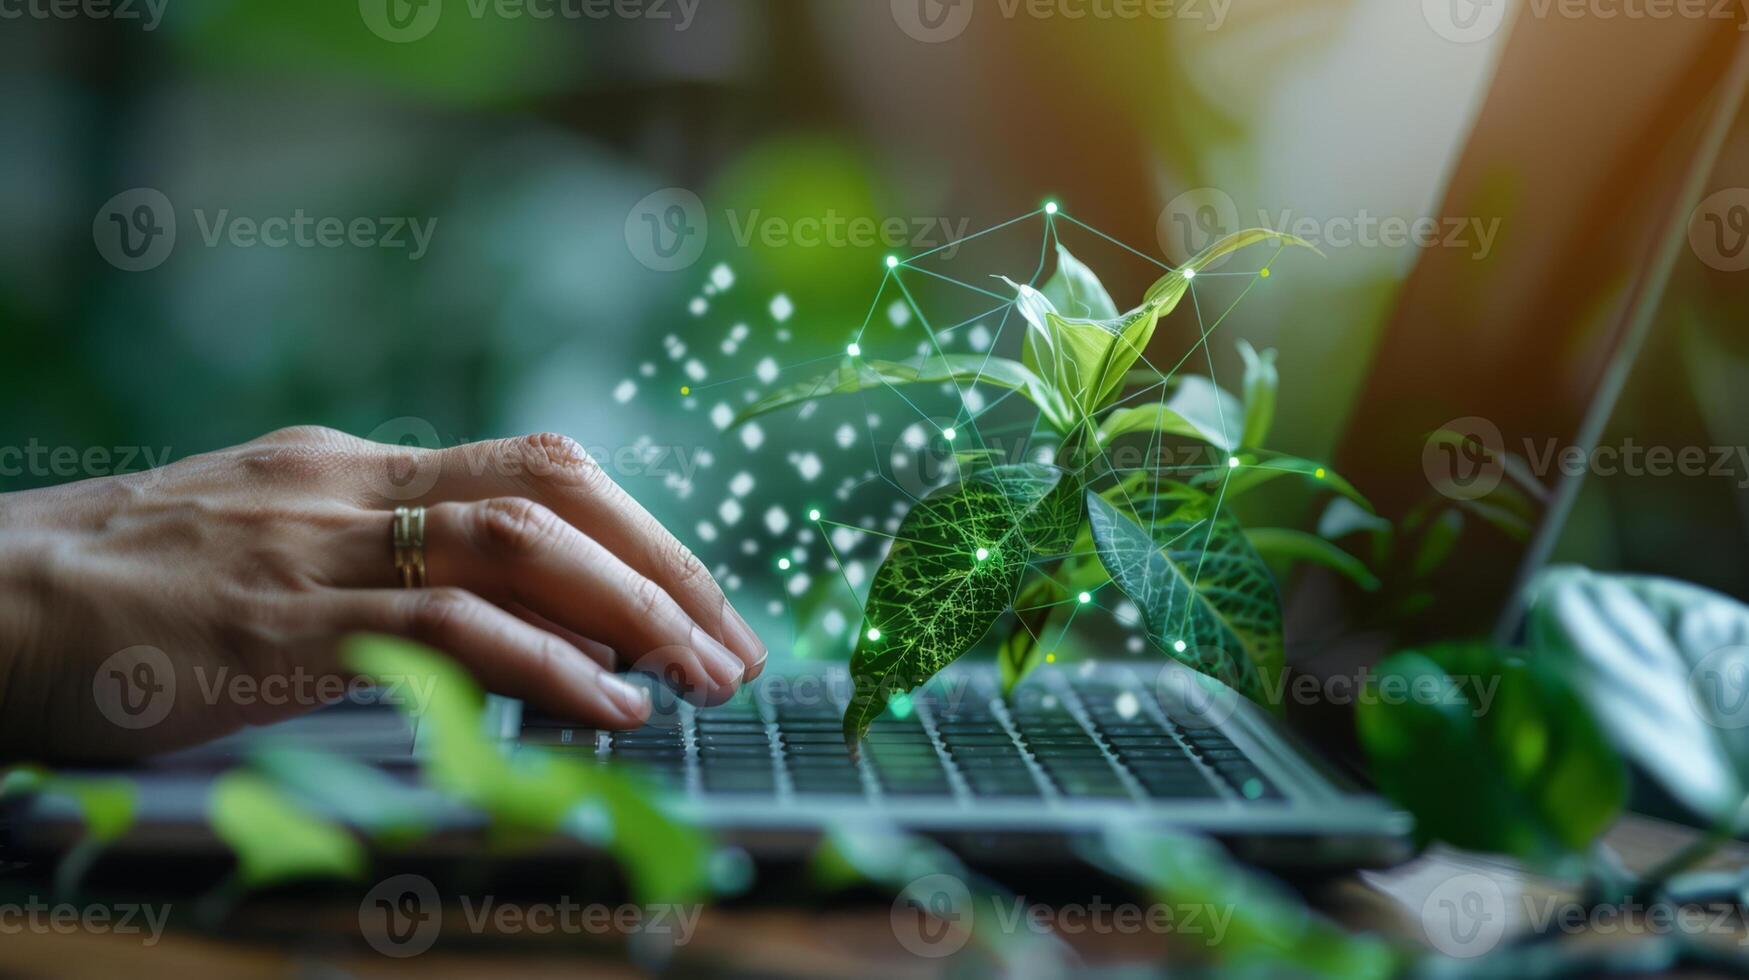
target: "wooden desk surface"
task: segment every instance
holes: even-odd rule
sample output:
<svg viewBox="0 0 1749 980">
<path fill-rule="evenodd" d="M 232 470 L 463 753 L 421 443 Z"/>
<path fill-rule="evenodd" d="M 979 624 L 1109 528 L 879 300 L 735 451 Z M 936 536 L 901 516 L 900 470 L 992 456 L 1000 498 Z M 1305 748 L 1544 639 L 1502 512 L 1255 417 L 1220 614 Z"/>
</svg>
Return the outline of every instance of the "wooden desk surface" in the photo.
<svg viewBox="0 0 1749 980">
<path fill-rule="evenodd" d="M 679 967 L 688 973 L 808 977 L 937 977 L 953 971 L 954 959 L 925 959 L 907 952 L 896 939 L 889 905 L 847 909 L 707 909 L 691 939 L 667 960 L 644 960 L 617 935 L 594 940 L 568 936 L 520 936 L 445 949 L 443 943 L 418 956 L 396 960 L 379 955 L 358 943 L 356 909 L 273 908 L 297 942 L 236 941 L 170 929 L 156 945 L 143 950 L 140 938 L 76 933 L 56 934 L 11 929 L 0 919 L 0 976 L 124 976 L 132 980 L 186 980 L 193 975 L 236 978 L 335 975 L 370 977 L 575 977 L 581 969 L 592 977 L 646 977 L 650 967 Z M 1526 909 L 1546 908 L 1571 895 L 1571 884 L 1538 878 L 1500 859 L 1437 849 L 1394 869 L 1336 877 L 1312 896 L 1313 906 L 1352 929 L 1373 931 L 1413 948 L 1431 948 L 1422 910 L 1440 886 L 1460 875 L 1484 875 L 1510 894 L 1507 937 L 1530 930 Z M 1143 934 L 1060 937 L 1074 959 L 1091 968 L 1168 963 L 1170 936 Z M 1606 838 L 1632 869 L 1645 869 L 1694 838 L 1691 830 L 1644 818 L 1628 816 Z M 1722 870 L 1749 864 L 1749 849 L 1734 844 L 1708 865 Z M 1741 920 L 1734 920 L 1720 942 L 1749 942 Z"/>
</svg>

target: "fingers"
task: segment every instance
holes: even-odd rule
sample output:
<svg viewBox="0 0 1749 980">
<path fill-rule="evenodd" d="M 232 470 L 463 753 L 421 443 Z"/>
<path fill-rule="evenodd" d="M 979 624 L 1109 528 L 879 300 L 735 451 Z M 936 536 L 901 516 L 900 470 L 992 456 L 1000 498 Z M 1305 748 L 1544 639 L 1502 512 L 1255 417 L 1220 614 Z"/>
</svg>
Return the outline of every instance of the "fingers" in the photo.
<svg viewBox="0 0 1749 980">
<path fill-rule="evenodd" d="M 691 620 L 741 660 L 747 680 L 759 676 L 767 656 L 767 648 L 733 607 L 700 561 L 619 486 L 570 438 L 548 434 L 461 446 L 441 452 L 442 469 L 430 496 L 438 500 L 477 501 L 500 497 L 525 497 L 542 504 L 671 597 Z"/>
<path fill-rule="evenodd" d="M 519 604 L 568 630 L 598 639 L 618 653 L 622 667 L 656 673 L 702 704 L 719 703 L 732 695 L 746 674 L 745 662 L 700 626 L 667 591 L 545 507 L 521 498 L 497 498 L 469 504 L 445 503 L 428 509 L 426 517 L 426 552 L 429 577 L 434 584 L 455 585 L 502 602 Z"/>
<path fill-rule="evenodd" d="M 550 712 L 607 728 L 628 729 L 642 725 L 650 710 L 650 700 L 645 691 L 617 677 L 574 647 L 468 592 L 449 587 L 417 590 L 339 590 L 325 596 L 320 616 L 333 634 L 370 630 L 401 636 L 447 652 L 493 691 L 530 702 Z"/>
</svg>

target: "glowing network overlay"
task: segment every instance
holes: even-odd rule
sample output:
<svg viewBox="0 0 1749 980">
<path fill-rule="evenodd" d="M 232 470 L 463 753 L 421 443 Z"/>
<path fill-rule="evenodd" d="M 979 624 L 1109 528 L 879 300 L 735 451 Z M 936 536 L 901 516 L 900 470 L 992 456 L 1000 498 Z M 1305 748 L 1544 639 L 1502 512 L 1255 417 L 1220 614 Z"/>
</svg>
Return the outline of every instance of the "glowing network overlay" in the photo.
<svg viewBox="0 0 1749 980">
<path fill-rule="evenodd" d="M 1176 268 L 1076 218 L 1049 201 L 1038 209 L 905 258 L 890 254 L 884 261 L 885 272 L 862 322 L 841 350 L 778 368 L 780 376 L 837 360 L 862 358 L 864 337 L 885 297 L 897 293 L 928 337 L 926 349 L 946 360 L 940 337 L 996 316 L 995 332 L 984 349 L 984 364 L 970 382 L 948 378 L 958 396 L 956 417 L 944 426 L 919 407 L 902 388 L 875 374 L 880 383 L 955 450 L 988 450 L 987 433 L 978 422 L 1017 392 L 1011 388 L 987 403 L 969 398 L 1015 317 L 1016 298 L 917 264 L 943 252 L 953 253 L 969 242 L 1039 219 L 1042 230 L 1037 264 L 1026 284 L 1037 288 L 1059 236 L 1059 223 L 1067 223 L 1159 268 L 1164 274 Z M 1197 336 L 1169 368 L 1162 372 L 1143 352 L 1140 361 L 1155 378 L 1120 398 L 1110 409 L 1155 400 L 1164 410 L 1174 377 L 1199 351 L 1217 390 L 1220 386 L 1208 340 L 1252 289 L 1272 276 L 1270 266 L 1286 246 L 1278 243 L 1275 253 L 1255 272 L 1217 272 L 1186 269 L 1187 292 L 1197 325 Z M 941 327 L 932 322 L 905 279 L 908 275 L 942 283 L 989 299 L 993 305 L 967 318 Z M 831 557 L 836 572 L 859 610 L 864 604 L 827 529 L 838 528 L 926 547 L 941 545 L 830 518 L 816 507 L 806 513 Z M 1084 607 L 1115 611 L 1099 601 L 1099 593 L 1112 585 L 1109 581 L 1096 588 L 1079 591 L 1055 602 L 1014 608 L 1020 614 L 1068 604 L 1070 613 L 1052 640 L 1031 634 L 1048 663 Z M 1221 469 L 1213 515 L 1219 515 L 1230 478 L 1241 467 L 1274 468 L 1265 463 L 1247 463 L 1229 454 L 1222 463 L 1142 466 L 1153 477 Z M 1239 294 L 1210 321 L 1205 315 L 1196 283 L 1206 277 L 1248 280 Z M 914 502 L 921 499 L 884 469 L 866 403 L 868 389 L 863 389 L 865 434 L 874 453 L 876 477 Z M 1079 477 L 1112 475 L 1121 479 L 1129 470 L 1115 466 L 1102 443 L 1094 439 L 1094 451 L 1074 475 Z M 1194 592 L 1216 527 L 1212 517 L 1194 523 L 1179 535 L 1204 535 L 1190 587 Z M 1223 444 L 1235 445 L 1228 425 L 1242 425 L 1241 420 L 1227 420 L 1223 397 L 1213 399 Z M 680 387 L 682 397 L 751 379 L 751 375 Z M 1092 552 L 1032 557 L 1034 566 L 1090 557 Z M 1022 445 L 1021 458 L 1031 458 L 1028 449 L 1041 432 L 1036 414 Z M 1144 461 L 1154 459 L 1162 434 L 1155 428 L 1150 434 Z M 863 634 L 872 643 L 882 638 L 880 628 L 870 625 Z M 981 547 L 967 562 L 985 561 L 989 551 Z M 792 559 L 780 556 L 776 568 L 789 572 Z M 1183 639 L 1173 644 L 1180 653 L 1186 648 Z M 1184 615 L 1187 623 L 1192 604 L 1186 602 Z M 1018 620 L 1031 632 L 1025 616 Z M 1022 318 L 1017 329 L 1029 329 Z"/>
</svg>

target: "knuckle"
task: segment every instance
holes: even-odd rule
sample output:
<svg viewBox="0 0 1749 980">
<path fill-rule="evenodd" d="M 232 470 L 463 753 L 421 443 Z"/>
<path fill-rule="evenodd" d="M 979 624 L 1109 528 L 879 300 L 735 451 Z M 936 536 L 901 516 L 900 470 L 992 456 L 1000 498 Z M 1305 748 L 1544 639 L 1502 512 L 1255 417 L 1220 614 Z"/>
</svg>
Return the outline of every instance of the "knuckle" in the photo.
<svg viewBox="0 0 1749 980">
<path fill-rule="evenodd" d="M 675 606 L 671 597 L 659 586 L 650 580 L 640 577 L 634 577 L 627 593 L 628 612 L 634 616 L 638 622 L 653 624 L 665 621 Z"/>
<path fill-rule="evenodd" d="M 692 551 L 679 541 L 670 537 L 660 547 L 663 553 L 661 557 L 664 565 L 670 572 L 677 583 L 684 588 L 709 593 L 717 591 L 715 580 L 705 565 Z"/>
<path fill-rule="evenodd" d="M 410 635 L 419 638 L 440 638 L 449 636 L 474 613 L 475 599 L 464 590 L 450 587 L 438 587 L 415 592 L 408 613 Z"/>
<path fill-rule="evenodd" d="M 241 454 L 238 461 L 246 477 L 258 480 L 281 482 L 311 481 L 322 477 L 333 471 L 338 462 L 337 453 L 331 448 L 306 444 L 269 444 L 248 447 Z"/>
<path fill-rule="evenodd" d="M 575 439 L 558 433 L 546 432 L 523 437 L 514 442 L 514 455 L 524 472 L 530 477 L 571 485 L 586 485 L 602 479 L 604 475 L 599 465 Z"/>
<path fill-rule="evenodd" d="M 551 546 L 559 534 L 559 519 L 544 506 L 524 498 L 496 498 L 479 504 L 477 511 L 479 539 L 484 550 L 491 554 L 511 556 L 524 556 L 536 553 Z"/>
</svg>

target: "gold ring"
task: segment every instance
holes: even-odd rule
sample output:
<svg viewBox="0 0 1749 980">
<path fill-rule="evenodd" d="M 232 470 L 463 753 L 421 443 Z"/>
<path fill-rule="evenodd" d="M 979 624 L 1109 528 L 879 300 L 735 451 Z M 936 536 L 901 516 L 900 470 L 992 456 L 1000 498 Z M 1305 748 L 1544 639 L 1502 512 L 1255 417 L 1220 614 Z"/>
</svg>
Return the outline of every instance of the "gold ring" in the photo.
<svg viewBox="0 0 1749 980">
<path fill-rule="evenodd" d="M 425 508 L 421 506 L 409 507 L 396 507 L 394 512 L 393 533 L 394 560 L 404 588 L 423 588 L 426 583 L 426 566 L 424 548 L 425 526 Z"/>
</svg>

